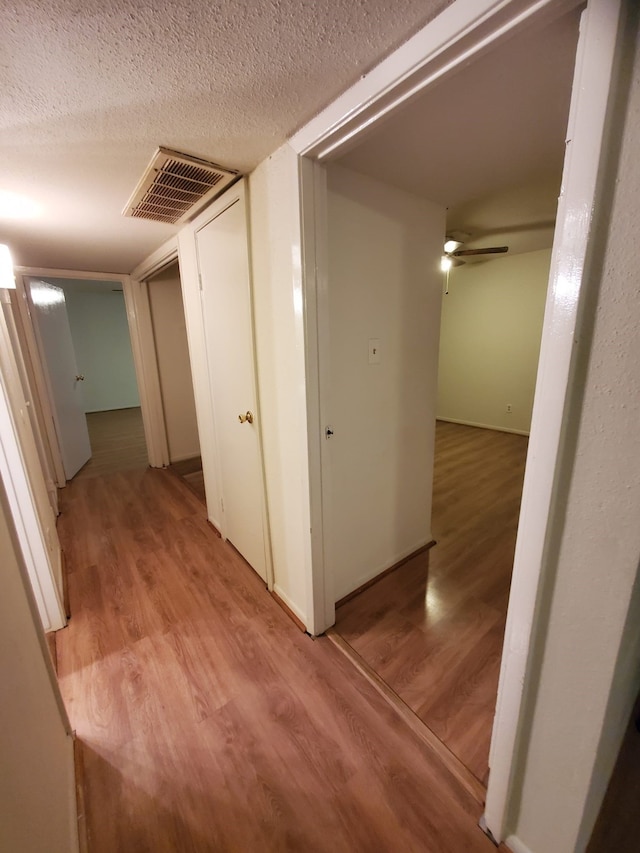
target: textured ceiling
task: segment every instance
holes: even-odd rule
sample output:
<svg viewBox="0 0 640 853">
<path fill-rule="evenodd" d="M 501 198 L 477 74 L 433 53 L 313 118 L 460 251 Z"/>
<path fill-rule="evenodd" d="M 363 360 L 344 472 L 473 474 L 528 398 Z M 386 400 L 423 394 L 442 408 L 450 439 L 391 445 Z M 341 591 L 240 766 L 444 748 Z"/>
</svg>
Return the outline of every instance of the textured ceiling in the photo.
<svg viewBox="0 0 640 853">
<path fill-rule="evenodd" d="M 339 160 L 341 164 L 437 202 L 448 208 L 447 229 L 463 231 L 475 238 L 466 240 L 467 248 L 507 243 L 512 253 L 551 246 L 560 184 L 579 22 L 578 9 L 540 30 L 525 30 L 434 87 L 397 112 Z"/>
<path fill-rule="evenodd" d="M 127 273 L 176 229 L 169 226 L 123 219 L 119 213 L 158 144 L 198 155 L 246 172 L 251 170 L 301 125 L 446 6 L 452 0 L 269 0 L 210 2 L 203 0 L 30 0 L 5 2 L 2 9 L 3 43 L 0 70 L 0 189 L 21 193 L 42 206 L 41 216 L 29 222 L 0 222 L 0 240 L 10 243 L 18 264 Z"/>
</svg>

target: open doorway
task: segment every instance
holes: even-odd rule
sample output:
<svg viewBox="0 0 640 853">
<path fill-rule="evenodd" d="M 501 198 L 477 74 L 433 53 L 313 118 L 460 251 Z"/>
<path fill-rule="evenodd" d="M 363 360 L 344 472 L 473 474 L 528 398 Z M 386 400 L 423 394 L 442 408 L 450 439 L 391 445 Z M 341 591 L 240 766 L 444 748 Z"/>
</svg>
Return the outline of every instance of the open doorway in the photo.
<svg viewBox="0 0 640 853">
<path fill-rule="evenodd" d="M 149 278 L 147 282 L 150 312 L 167 444 L 170 469 L 186 483 L 206 503 L 197 420 L 179 266 L 176 260 Z"/>
<path fill-rule="evenodd" d="M 327 419 L 332 433 L 326 443 L 328 556 L 333 568 L 337 631 L 360 658 L 481 783 L 485 784 L 514 549 L 557 200 L 559 194 L 579 17 L 575 11 L 545 29 L 523 32 L 404 107 L 328 168 L 329 370 Z M 462 232 L 466 249 L 509 244 L 505 258 L 452 270 L 442 315 L 443 279 L 436 269 L 447 233 Z M 510 340 L 528 354 L 498 347 Z M 441 370 L 437 395 L 435 366 L 439 350 Z M 497 383 L 499 371 L 512 383 Z"/>
<path fill-rule="evenodd" d="M 146 467 L 148 460 L 122 284 L 113 280 L 48 276 L 24 276 L 25 289 L 30 306 L 35 338 L 57 440 L 63 465 L 65 481 Z"/>
</svg>

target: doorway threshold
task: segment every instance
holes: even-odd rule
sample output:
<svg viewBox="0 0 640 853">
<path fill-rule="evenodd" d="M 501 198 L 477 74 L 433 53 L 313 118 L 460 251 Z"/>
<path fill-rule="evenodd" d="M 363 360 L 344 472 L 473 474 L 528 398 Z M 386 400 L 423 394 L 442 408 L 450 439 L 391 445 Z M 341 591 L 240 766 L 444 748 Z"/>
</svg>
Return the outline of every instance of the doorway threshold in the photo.
<svg viewBox="0 0 640 853">
<path fill-rule="evenodd" d="M 462 786 L 480 807 L 484 807 L 486 795 L 486 787 L 434 733 L 375 671 L 366 661 L 334 628 L 329 628 L 325 634 L 335 647 L 341 652 L 388 704 L 395 712 L 433 753 L 438 760 Z"/>
</svg>

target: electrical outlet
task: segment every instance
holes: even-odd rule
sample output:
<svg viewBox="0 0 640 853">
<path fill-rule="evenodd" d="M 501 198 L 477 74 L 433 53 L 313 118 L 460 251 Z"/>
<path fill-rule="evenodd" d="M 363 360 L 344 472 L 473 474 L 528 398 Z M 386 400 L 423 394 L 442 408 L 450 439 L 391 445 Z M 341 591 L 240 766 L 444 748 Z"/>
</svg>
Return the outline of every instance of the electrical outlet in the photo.
<svg viewBox="0 0 640 853">
<path fill-rule="evenodd" d="M 513 409 L 512 408 L 512 404 L 508 403 L 506 405 L 506 413 L 512 413 Z"/>
</svg>

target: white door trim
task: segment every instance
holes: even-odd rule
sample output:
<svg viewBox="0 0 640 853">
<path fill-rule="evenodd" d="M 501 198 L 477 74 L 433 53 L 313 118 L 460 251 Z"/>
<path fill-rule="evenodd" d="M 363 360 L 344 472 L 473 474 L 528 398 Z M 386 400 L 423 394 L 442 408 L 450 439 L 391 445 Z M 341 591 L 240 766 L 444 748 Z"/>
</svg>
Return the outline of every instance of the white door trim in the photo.
<svg viewBox="0 0 640 853">
<path fill-rule="evenodd" d="M 528 451 L 525 475 L 493 733 L 490 754 L 491 773 L 485 810 L 487 825 L 495 837 L 501 840 L 508 829 L 507 820 L 520 721 L 526 704 L 531 647 L 536 637 L 536 608 L 546 566 L 546 556 L 553 520 L 557 473 L 560 465 L 565 415 L 573 387 L 575 341 L 580 329 L 580 309 L 588 281 L 588 252 L 598 194 L 597 182 L 605 141 L 607 114 L 614 83 L 614 66 L 619 44 L 620 0 L 590 0 L 581 21 L 567 134 L 567 147 L 556 224 Z"/>
<path fill-rule="evenodd" d="M 488 786 L 486 819 L 489 830 L 498 841 L 505 835 L 512 776 L 517 754 L 517 733 L 525 702 L 523 687 L 535 625 L 535 607 L 543 569 L 544 545 L 551 520 L 554 486 L 566 401 L 571 382 L 571 360 L 591 218 L 596 202 L 596 180 L 611 88 L 620 0 L 589 0 L 589 14 L 597 23 L 589 24 L 577 61 L 571 110 L 568 155 L 558 218 L 529 453 L 535 464 L 527 469 L 502 666 L 502 672 L 491 752 L 491 773 Z M 387 114 L 439 78 L 525 26 L 538 26 L 580 4 L 564 0 L 459 0 L 350 89 L 289 140 L 300 159 L 299 173 L 305 302 L 307 400 L 314 595 L 324 595 L 324 600 L 314 602 L 315 629 L 328 628 L 334 615 L 331 585 L 325 565 L 326 549 L 330 546 L 322 503 L 322 425 L 319 417 L 324 408 L 323 360 L 328 349 L 326 314 L 327 285 L 326 222 L 326 189 L 321 169 L 306 160 L 326 161 L 343 152 Z"/>
<path fill-rule="evenodd" d="M 534 17 L 538 26 L 580 5 L 583 0 L 458 0 L 368 73 L 289 139 L 289 143 L 296 153 L 322 160 L 328 159 L 333 154 L 344 154 L 352 143 L 361 140 L 366 132 L 387 115 L 457 67 L 486 52 L 499 41 L 529 25 Z"/>
<path fill-rule="evenodd" d="M 16 267 L 16 276 L 21 297 L 20 304 L 30 357 L 36 378 L 36 391 L 43 409 L 48 430 L 47 436 L 55 466 L 58 486 L 63 487 L 66 482 L 63 471 L 60 449 L 51 414 L 52 410 L 47 383 L 41 364 L 41 358 L 30 314 L 28 290 L 24 278 L 33 277 L 71 279 L 94 281 L 112 281 L 122 285 L 131 342 L 134 365 L 141 405 L 141 409 L 149 462 L 152 467 L 161 467 L 168 463 L 168 449 L 166 453 L 167 462 L 162 454 L 162 438 L 157 436 L 153 391 L 153 372 L 141 356 L 141 339 L 139 315 L 144 318 L 145 298 L 128 275 L 100 272 L 28 267 Z M 164 431 L 164 421 L 160 410 L 160 421 Z M 159 398 L 160 391 L 158 381 L 157 393 Z M 148 313 L 148 299 L 146 309 Z"/>
<path fill-rule="evenodd" d="M 17 534 L 44 630 L 49 631 L 59 630 L 67 624 L 61 594 L 58 588 L 47 542 L 28 472 L 34 477 L 41 474 L 40 470 L 30 469 L 19 437 L 20 431 L 17 421 L 21 416 L 17 400 L 24 399 L 22 385 L 13 354 L 13 348 L 3 315 L 0 319 L 0 347 L 2 367 L 0 374 L 0 475 L 4 483 Z M 23 436 L 30 436 L 31 424 L 27 417 L 22 415 Z M 38 460 L 34 437 L 33 452 L 31 460 Z M 52 551 L 59 546 L 57 542 L 51 542 Z M 47 487 L 42 474 L 43 489 Z M 7 291 L 0 291 L 4 299 Z"/>
<path fill-rule="evenodd" d="M 196 233 L 238 200 L 243 200 L 246 218 L 247 248 L 249 253 L 249 226 L 247 204 L 246 181 L 241 179 L 228 189 L 182 229 L 178 236 L 179 254 L 182 288 L 190 356 L 192 367 L 199 436 L 207 436 L 208 440 L 200 442 L 209 519 L 225 539 L 227 532 L 223 508 L 224 497 L 221 490 L 220 453 L 215 418 L 215 409 L 209 372 L 206 338 L 196 241 Z M 251 313 L 250 317 L 254 365 L 254 391 L 256 403 L 256 427 L 258 431 L 258 446 L 262 492 L 263 522 L 267 586 L 270 591 L 274 586 L 274 576 L 266 486 L 260 401 L 257 377 L 253 286 L 250 258 L 248 256 L 248 267 Z"/>
<path fill-rule="evenodd" d="M 59 488 L 63 488 L 66 483 L 66 479 L 58 437 L 56 430 L 49 388 L 43 365 L 31 312 L 31 304 L 26 279 L 30 275 L 19 268 L 15 271 L 18 312 L 27 351 L 23 355 L 29 359 L 34 380 L 33 392 L 41 412 L 44 428 L 44 437 L 47 443 L 53 468 L 52 473 Z"/>
<path fill-rule="evenodd" d="M 173 236 L 137 266 L 129 276 L 129 285 L 124 291 L 141 402 L 150 463 L 151 467 L 164 467 L 170 464 L 168 441 L 161 392 L 161 388 L 154 332 L 149 301 L 148 280 L 167 266 L 178 260 L 178 238 Z"/>
</svg>

